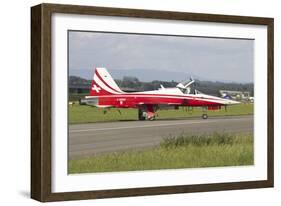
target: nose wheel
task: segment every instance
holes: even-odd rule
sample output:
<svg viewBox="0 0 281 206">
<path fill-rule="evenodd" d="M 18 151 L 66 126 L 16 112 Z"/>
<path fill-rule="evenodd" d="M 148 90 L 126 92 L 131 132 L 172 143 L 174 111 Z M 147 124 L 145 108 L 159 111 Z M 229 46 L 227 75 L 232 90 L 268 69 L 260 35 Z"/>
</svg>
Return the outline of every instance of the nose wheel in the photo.
<svg viewBox="0 0 281 206">
<path fill-rule="evenodd" d="M 203 114 L 202 117 L 202 119 L 208 119 L 208 115 L 207 114 Z"/>
<path fill-rule="evenodd" d="M 207 110 L 208 112 L 208 107 L 204 106 L 203 108 L 202 106 L 202 111 L 203 115 L 202 113 L 202 119 L 208 119 Z"/>
</svg>

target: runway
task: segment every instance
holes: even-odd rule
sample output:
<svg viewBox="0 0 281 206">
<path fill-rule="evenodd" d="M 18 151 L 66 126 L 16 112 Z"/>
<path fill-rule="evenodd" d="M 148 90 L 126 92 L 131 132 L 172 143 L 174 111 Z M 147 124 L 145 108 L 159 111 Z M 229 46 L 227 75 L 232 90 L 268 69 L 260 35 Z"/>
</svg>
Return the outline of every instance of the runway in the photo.
<svg viewBox="0 0 281 206">
<path fill-rule="evenodd" d="M 198 134 L 218 132 L 237 133 L 244 133 L 253 132 L 253 115 L 248 116 L 215 117 L 204 120 L 199 118 L 172 120 L 139 121 L 125 121 L 101 123 L 79 124 L 69 125 L 69 137 L 68 139 L 69 143 L 68 147 L 70 159 L 78 159 L 99 154 L 135 149 L 141 149 L 158 145 L 163 138 L 172 135 L 177 135 L 183 133 Z"/>
</svg>

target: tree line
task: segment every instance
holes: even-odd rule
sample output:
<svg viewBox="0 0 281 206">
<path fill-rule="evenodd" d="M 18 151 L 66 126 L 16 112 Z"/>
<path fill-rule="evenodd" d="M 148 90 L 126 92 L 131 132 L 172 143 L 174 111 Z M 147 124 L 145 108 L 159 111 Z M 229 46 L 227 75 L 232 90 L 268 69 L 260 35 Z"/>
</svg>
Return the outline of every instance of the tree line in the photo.
<svg viewBox="0 0 281 206">
<path fill-rule="evenodd" d="M 193 87 L 202 92 L 208 94 L 213 95 L 220 96 L 219 91 L 220 90 L 243 91 L 243 92 L 247 91 L 250 92 L 250 96 L 254 96 L 254 84 L 252 83 L 228 83 L 215 81 L 205 81 L 195 80 Z M 118 79 L 115 80 L 118 86 L 122 89 L 132 91 L 142 91 L 155 90 L 160 88 L 160 84 L 167 88 L 171 87 L 175 87 L 178 83 L 179 82 L 171 81 L 162 81 L 156 80 L 149 82 L 144 82 L 140 81 L 137 77 L 124 76 L 122 80 L 118 80 Z M 91 82 L 93 80 L 87 80 L 80 77 L 74 76 L 70 76 L 69 79 L 69 85 L 88 85 L 90 88 Z"/>
</svg>

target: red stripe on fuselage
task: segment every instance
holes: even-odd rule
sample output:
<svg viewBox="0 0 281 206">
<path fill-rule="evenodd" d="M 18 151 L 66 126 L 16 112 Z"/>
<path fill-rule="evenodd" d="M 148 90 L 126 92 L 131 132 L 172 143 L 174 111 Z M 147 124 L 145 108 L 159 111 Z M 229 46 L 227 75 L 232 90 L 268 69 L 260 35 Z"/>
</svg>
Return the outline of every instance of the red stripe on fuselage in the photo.
<svg viewBox="0 0 281 206">
<path fill-rule="evenodd" d="M 156 104 L 154 105 L 163 104 L 171 105 L 192 106 L 213 106 L 224 105 L 221 103 L 208 101 L 207 99 L 195 98 L 183 96 L 182 98 L 178 98 L 155 96 L 151 95 L 151 96 L 147 95 L 139 96 L 140 95 L 135 96 L 129 95 L 107 95 L 105 96 L 100 96 L 99 99 L 99 105 L 111 105 L 115 107 L 130 107 L 134 108 L 143 105 Z"/>
<path fill-rule="evenodd" d="M 198 99 L 207 100 L 223 100 L 221 99 L 206 97 L 200 97 L 193 95 L 181 95 L 165 94 L 149 94 L 141 93 L 143 94 L 137 93 L 124 93 L 123 94 L 119 94 L 107 95 L 103 96 L 106 97 L 111 97 L 113 96 L 117 98 L 120 97 L 120 98 L 124 98 L 132 96 L 149 96 L 163 98 L 163 96 L 165 97 L 169 97 L 186 98 L 190 98 L 194 99 L 194 98 Z"/>
<path fill-rule="evenodd" d="M 182 95 L 166 94 L 150 94 L 146 93 L 148 94 L 144 93 L 126 93 L 126 95 L 143 95 L 148 96 L 146 95 L 156 96 L 160 96 L 175 97 L 190 98 L 199 98 L 203 99 L 216 100 L 220 100 L 216 98 L 204 97 L 195 97 L 195 95 Z"/>
</svg>

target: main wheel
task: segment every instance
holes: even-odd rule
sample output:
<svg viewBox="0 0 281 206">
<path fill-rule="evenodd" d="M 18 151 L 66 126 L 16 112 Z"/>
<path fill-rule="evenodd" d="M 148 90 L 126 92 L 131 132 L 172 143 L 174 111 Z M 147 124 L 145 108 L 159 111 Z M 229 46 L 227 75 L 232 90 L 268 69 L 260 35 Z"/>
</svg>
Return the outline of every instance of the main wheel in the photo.
<svg viewBox="0 0 281 206">
<path fill-rule="evenodd" d="M 149 118 L 147 119 L 151 121 L 155 120 L 155 116 L 153 116 Z"/>
<path fill-rule="evenodd" d="M 139 109 L 138 112 L 138 119 L 141 120 L 145 120 L 145 118 L 144 111 L 141 109 Z"/>
<path fill-rule="evenodd" d="M 207 114 L 203 114 L 202 117 L 202 119 L 207 119 L 208 117 L 208 115 Z"/>
</svg>

